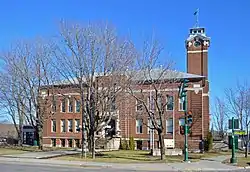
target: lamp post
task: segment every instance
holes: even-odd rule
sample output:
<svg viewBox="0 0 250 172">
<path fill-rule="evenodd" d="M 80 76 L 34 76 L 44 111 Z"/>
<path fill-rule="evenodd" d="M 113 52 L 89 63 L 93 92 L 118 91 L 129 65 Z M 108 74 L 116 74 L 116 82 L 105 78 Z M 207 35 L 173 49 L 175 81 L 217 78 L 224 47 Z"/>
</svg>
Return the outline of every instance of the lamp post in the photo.
<svg viewBox="0 0 250 172">
<path fill-rule="evenodd" d="M 184 79 L 181 84 L 179 88 L 179 98 L 183 100 L 183 108 L 185 116 L 184 133 L 184 161 L 187 162 L 188 162 L 188 129 L 187 112 L 187 91 L 188 90 L 184 89 L 188 87 L 187 82 L 188 84 L 188 80 L 186 79 Z"/>
</svg>

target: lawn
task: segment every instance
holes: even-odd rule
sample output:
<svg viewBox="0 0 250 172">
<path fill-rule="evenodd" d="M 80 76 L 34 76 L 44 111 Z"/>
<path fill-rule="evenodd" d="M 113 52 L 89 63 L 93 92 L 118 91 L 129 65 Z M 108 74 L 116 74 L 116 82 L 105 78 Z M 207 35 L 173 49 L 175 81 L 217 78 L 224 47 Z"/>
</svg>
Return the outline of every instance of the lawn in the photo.
<svg viewBox="0 0 250 172">
<path fill-rule="evenodd" d="M 152 162 L 150 163 L 159 162 L 171 163 L 174 162 L 183 162 L 183 156 L 166 156 L 166 160 L 161 162 L 160 157 L 154 157 L 150 156 L 148 151 L 134 151 L 124 150 L 120 150 L 118 151 L 104 152 L 96 154 L 96 159 L 91 159 L 91 155 L 89 154 L 88 153 L 86 161 L 106 162 L 119 163 L 135 163 Z M 198 154 L 190 153 L 189 156 L 190 161 L 197 161 L 205 157 L 210 157 L 222 155 L 227 154 L 225 153 L 217 153 L 216 152 L 212 153 Z M 58 157 L 56 159 L 72 161 L 77 161 L 86 160 L 81 158 L 81 154 L 76 154 L 78 155 L 70 155 L 66 156 Z"/>
<path fill-rule="evenodd" d="M 25 151 L 16 149 L 4 148 L 0 148 L 0 155 L 4 155 L 17 154 L 21 154 L 27 152 Z"/>
<path fill-rule="evenodd" d="M 250 157 L 247 158 L 243 157 L 237 157 L 237 166 L 244 167 L 250 166 Z M 227 160 L 222 163 L 230 164 L 230 159 L 227 159 Z"/>
</svg>

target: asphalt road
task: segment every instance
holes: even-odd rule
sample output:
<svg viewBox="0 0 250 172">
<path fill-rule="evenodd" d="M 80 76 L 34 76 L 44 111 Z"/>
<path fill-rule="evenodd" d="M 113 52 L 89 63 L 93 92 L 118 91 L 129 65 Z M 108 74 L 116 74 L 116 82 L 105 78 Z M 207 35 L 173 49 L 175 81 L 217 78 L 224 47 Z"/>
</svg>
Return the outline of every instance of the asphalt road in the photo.
<svg viewBox="0 0 250 172">
<path fill-rule="evenodd" d="M 71 167 L 67 166 L 49 165 L 32 164 L 22 163 L 1 162 L 0 162 L 0 172 L 101 172 L 99 171 L 106 172 L 118 172 L 116 171 L 123 172 L 132 172 L 137 170 L 125 170 L 108 168 L 90 167 L 77 167 L 73 166 Z M 250 171 L 250 170 L 237 170 L 240 171 Z M 144 171 L 138 170 L 141 172 L 150 172 L 148 171 Z"/>
<path fill-rule="evenodd" d="M 13 163 L 0 162 L 0 171 L 3 172 L 98 172 L 102 171 L 105 172 L 115 172 L 118 170 L 116 169 L 110 169 L 106 168 L 102 169 L 97 167 L 90 167 L 86 168 L 76 167 L 72 166 L 72 167 L 61 166 L 47 165 L 25 164 L 17 163 L 13 164 Z M 121 169 L 121 172 L 132 172 L 130 171 L 122 171 Z"/>
</svg>

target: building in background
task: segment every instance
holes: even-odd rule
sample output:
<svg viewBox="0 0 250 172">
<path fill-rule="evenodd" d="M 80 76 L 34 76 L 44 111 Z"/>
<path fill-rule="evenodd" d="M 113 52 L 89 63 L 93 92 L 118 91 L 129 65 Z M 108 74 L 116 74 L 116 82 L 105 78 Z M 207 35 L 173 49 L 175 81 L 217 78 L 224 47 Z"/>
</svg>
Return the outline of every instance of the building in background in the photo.
<svg viewBox="0 0 250 172">
<path fill-rule="evenodd" d="M 188 139 L 189 147 L 191 149 L 199 149 L 200 142 L 207 137 L 209 130 L 209 92 L 208 69 L 208 50 L 210 43 L 210 38 L 206 36 L 205 28 L 191 28 L 188 38 L 185 42 L 185 46 L 187 51 L 187 73 L 177 72 L 178 75 L 189 80 L 189 84 L 187 96 L 188 100 L 188 110 L 192 110 L 193 121 Z M 71 147 L 81 147 L 81 131 L 77 130 L 80 126 L 82 121 L 79 94 L 76 87 L 69 85 L 57 85 L 56 88 L 57 93 L 47 110 L 47 116 L 44 125 L 43 140 L 44 146 Z M 150 129 L 144 124 L 149 122 L 147 116 L 137 120 L 135 117 L 137 113 L 141 113 L 141 105 L 129 95 L 127 98 L 118 109 L 110 125 L 105 130 L 112 131 L 112 138 L 101 143 L 106 147 L 117 149 L 119 145 L 120 138 L 124 139 L 128 139 L 133 136 L 136 143 L 136 149 L 150 149 L 152 145 L 150 142 Z M 162 92 L 163 96 L 163 100 L 167 105 L 164 111 L 164 135 L 165 147 L 170 148 L 183 148 L 184 142 L 184 137 L 182 129 L 185 120 L 184 119 L 183 102 L 178 97 L 178 82 L 171 89 L 167 89 Z M 158 137 L 155 131 L 154 138 L 154 147 L 159 147 Z M 96 134 L 98 138 L 106 136 L 107 131 L 102 131 Z M 44 87 L 41 94 L 47 95 L 48 88 Z M 150 93 L 151 90 L 149 85 L 145 87 L 145 92 Z"/>
</svg>

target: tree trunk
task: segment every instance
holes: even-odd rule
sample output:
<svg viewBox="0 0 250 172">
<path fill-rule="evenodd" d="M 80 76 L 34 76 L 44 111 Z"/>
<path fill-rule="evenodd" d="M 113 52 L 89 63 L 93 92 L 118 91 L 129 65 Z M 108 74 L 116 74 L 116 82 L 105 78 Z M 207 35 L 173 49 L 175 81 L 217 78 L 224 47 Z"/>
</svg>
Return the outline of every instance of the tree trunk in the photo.
<svg viewBox="0 0 250 172">
<path fill-rule="evenodd" d="M 249 157 L 248 156 L 248 146 L 249 142 L 247 141 L 246 140 L 245 151 L 245 158 Z"/>
<path fill-rule="evenodd" d="M 92 135 L 92 147 L 91 145 L 92 149 L 92 159 L 95 159 L 95 132 L 93 132 Z"/>
<path fill-rule="evenodd" d="M 42 150 L 43 150 L 43 130 L 41 126 L 38 126 L 38 141 L 39 149 Z"/>
<path fill-rule="evenodd" d="M 164 143 L 163 134 L 161 130 L 158 130 L 159 139 L 160 147 L 161 156 L 161 160 L 165 160 L 165 147 Z"/>
</svg>

